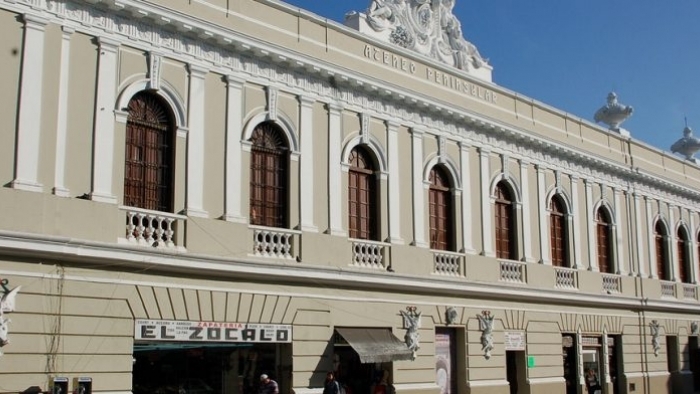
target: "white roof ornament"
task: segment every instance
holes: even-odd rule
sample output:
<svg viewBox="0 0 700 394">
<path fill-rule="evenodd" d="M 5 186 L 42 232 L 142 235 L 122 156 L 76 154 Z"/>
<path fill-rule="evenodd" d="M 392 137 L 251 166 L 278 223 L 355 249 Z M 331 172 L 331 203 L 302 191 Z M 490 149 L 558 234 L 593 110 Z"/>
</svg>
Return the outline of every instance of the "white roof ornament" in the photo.
<svg viewBox="0 0 700 394">
<path fill-rule="evenodd" d="M 629 136 L 630 134 L 627 130 L 620 128 L 621 124 L 633 114 L 633 107 L 624 105 L 619 103 L 615 92 L 610 92 L 607 97 L 607 104 L 602 107 L 595 113 L 594 117 L 595 121 L 599 123 L 601 122 L 607 124 L 610 130 L 617 132 L 625 136 Z"/>
<path fill-rule="evenodd" d="M 492 68 L 473 44 L 464 39 L 460 22 L 453 13 L 455 0 L 372 0 L 367 10 L 363 13 L 354 11 L 346 14 L 346 25 L 372 37 L 422 54 L 457 68 L 481 79 L 491 81 Z"/>
<path fill-rule="evenodd" d="M 690 127 L 686 126 L 683 132 L 684 137 L 675 142 L 671 147 L 671 153 L 677 153 L 682 154 L 687 160 L 692 162 L 698 165 L 698 159 L 693 157 L 696 152 L 700 151 L 700 139 L 693 136 L 693 132 Z"/>
</svg>

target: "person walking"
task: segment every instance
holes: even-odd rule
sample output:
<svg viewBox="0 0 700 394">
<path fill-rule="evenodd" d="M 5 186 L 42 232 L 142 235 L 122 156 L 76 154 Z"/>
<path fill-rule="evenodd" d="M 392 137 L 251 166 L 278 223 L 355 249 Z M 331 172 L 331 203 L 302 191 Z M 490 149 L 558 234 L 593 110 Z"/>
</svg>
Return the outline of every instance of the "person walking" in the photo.
<svg viewBox="0 0 700 394">
<path fill-rule="evenodd" d="M 323 394 L 341 394 L 340 391 L 340 384 L 335 379 L 334 373 L 332 372 L 328 372 L 327 374 L 323 392 Z"/>
<path fill-rule="evenodd" d="M 260 377 L 260 386 L 257 394 L 279 394 L 279 387 L 277 382 L 269 378 L 267 374 L 262 374 Z"/>
</svg>

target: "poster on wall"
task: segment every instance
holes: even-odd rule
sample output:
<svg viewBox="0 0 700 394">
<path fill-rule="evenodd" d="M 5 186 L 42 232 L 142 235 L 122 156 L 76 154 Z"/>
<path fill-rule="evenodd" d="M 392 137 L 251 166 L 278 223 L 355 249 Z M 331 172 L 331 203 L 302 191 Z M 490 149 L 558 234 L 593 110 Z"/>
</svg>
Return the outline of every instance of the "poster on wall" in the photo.
<svg viewBox="0 0 700 394">
<path fill-rule="evenodd" d="M 435 338 L 436 375 L 436 383 L 441 389 L 441 394 L 451 394 L 451 386 L 450 382 L 451 374 L 451 336 L 448 334 L 440 334 L 436 333 Z"/>
<path fill-rule="evenodd" d="M 142 341 L 203 342 L 253 343 L 291 343 L 292 335 L 292 325 L 233 323 L 224 322 L 180 321 L 137 319 L 135 323 L 135 332 L 134 339 Z"/>
</svg>

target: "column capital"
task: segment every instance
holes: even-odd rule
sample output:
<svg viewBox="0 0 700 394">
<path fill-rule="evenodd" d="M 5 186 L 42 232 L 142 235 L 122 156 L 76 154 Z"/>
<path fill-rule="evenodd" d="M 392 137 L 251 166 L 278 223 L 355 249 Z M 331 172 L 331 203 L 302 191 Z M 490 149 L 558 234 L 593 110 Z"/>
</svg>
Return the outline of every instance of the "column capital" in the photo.
<svg viewBox="0 0 700 394">
<path fill-rule="evenodd" d="M 471 148 L 472 146 L 469 142 L 465 141 L 458 141 L 458 145 L 460 149 L 460 150 L 465 151 Z"/>
<path fill-rule="evenodd" d="M 101 36 L 97 38 L 98 45 L 99 43 L 100 50 L 104 50 L 114 52 L 116 52 L 117 48 L 121 45 L 121 42 L 117 40 L 110 38 L 102 36 Z"/>
<path fill-rule="evenodd" d="M 225 76 L 226 81 L 229 88 L 233 88 L 242 89 L 245 84 L 245 79 L 230 74 Z"/>
<path fill-rule="evenodd" d="M 326 108 L 328 109 L 331 114 L 338 114 L 342 111 L 344 110 L 344 106 L 340 103 L 335 101 L 333 101 L 326 104 Z"/>
<path fill-rule="evenodd" d="M 204 66 L 192 63 L 188 63 L 187 66 L 191 76 L 197 78 L 204 78 L 207 73 L 209 72 L 209 68 L 205 67 Z"/>
<path fill-rule="evenodd" d="M 425 133 L 425 130 L 421 128 L 417 127 L 412 127 L 411 129 L 410 127 L 410 132 L 414 138 L 422 137 Z"/>
<path fill-rule="evenodd" d="M 388 131 L 391 132 L 397 132 L 399 127 L 401 126 L 401 123 L 397 121 L 392 119 L 387 119 L 389 120 L 385 120 L 385 123 Z"/>
<path fill-rule="evenodd" d="M 37 15 L 31 14 L 26 14 L 26 13 L 21 16 L 25 23 L 25 26 L 33 28 L 39 30 L 43 30 L 45 26 L 49 23 L 49 20 L 43 17 Z"/>
<path fill-rule="evenodd" d="M 302 107 L 312 107 L 313 105 L 316 101 L 313 97 L 301 95 L 298 95 L 297 98 Z"/>
</svg>

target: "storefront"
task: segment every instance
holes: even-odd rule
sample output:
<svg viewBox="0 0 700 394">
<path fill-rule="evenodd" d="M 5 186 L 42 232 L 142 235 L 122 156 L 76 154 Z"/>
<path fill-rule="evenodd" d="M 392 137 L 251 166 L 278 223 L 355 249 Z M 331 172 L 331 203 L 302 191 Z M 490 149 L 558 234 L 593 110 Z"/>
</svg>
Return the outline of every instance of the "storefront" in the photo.
<svg viewBox="0 0 700 394">
<path fill-rule="evenodd" d="M 282 392 L 291 384 L 291 347 L 292 329 L 290 325 L 199 322 L 192 321 L 135 320 L 133 383 L 134 394 L 256 394 L 259 382 L 259 376 L 263 373 L 278 381 Z"/>
<path fill-rule="evenodd" d="M 333 340 L 334 344 L 334 356 L 333 369 L 338 381 L 345 385 L 348 393 L 359 394 L 393 394 L 392 386 L 393 378 L 391 374 L 393 361 L 412 360 L 413 352 L 407 348 L 406 344 L 394 336 L 389 328 L 336 328 Z"/>
</svg>

